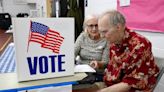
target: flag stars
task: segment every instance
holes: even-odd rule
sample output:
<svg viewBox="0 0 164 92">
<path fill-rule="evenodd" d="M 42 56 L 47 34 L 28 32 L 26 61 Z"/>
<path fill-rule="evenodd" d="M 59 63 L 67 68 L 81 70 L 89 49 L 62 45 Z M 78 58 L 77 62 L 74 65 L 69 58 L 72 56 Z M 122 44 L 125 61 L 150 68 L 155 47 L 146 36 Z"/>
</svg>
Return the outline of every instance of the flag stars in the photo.
<svg viewBox="0 0 164 92">
<path fill-rule="evenodd" d="M 39 34 L 46 35 L 47 31 L 48 31 L 49 27 L 45 25 L 38 23 L 34 22 L 33 21 L 32 25 L 31 29 L 32 27 L 32 32 L 41 33 Z"/>
</svg>

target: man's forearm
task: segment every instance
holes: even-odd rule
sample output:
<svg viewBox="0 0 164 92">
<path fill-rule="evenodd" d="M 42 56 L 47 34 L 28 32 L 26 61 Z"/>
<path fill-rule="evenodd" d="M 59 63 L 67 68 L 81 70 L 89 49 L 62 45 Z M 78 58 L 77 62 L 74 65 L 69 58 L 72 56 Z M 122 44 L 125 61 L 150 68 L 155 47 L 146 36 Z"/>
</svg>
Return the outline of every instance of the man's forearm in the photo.
<svg viewBox="0 0 164 92">
<path fill-rule="evenodd" d="M 106 88 L 102 89 L 99 91 L 97 92 L 129 92 L 129 91 L 131 87 L 126 83 L 121 82 L 121 83 L 116 84 Z"/>
</svg>

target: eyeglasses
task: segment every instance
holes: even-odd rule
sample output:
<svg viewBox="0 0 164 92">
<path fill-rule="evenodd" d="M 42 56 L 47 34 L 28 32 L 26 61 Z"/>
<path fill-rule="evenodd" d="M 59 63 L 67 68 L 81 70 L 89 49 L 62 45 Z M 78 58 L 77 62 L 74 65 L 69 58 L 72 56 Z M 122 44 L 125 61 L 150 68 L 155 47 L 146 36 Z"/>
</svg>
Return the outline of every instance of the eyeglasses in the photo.
<svg viewBox="0 0 164 92">
<path fill-rule="evenodd" d="M 98 24 L 93 25 L 95 24 L 91 24 L 86 26 L 89 28 L 95 28 L 93 27 L 98 28 Z"/>
</svg>

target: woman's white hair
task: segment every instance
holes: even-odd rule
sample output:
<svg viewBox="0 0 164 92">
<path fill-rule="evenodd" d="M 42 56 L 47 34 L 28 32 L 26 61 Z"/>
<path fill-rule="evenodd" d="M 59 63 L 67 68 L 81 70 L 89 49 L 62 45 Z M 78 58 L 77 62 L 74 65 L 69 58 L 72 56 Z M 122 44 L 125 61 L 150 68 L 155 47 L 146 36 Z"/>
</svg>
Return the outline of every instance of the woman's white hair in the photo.
<svg viewBox="0 0 164 92">
<path fill-rule="evenodd" d="M 87 15 L 84 20 L 83 25 L 83 29 L 86 33 L 87 22 L 92 19 L 97 19 L 98 21 L 98 16 L 93 14 L 91 15 Z"/>
</svg>

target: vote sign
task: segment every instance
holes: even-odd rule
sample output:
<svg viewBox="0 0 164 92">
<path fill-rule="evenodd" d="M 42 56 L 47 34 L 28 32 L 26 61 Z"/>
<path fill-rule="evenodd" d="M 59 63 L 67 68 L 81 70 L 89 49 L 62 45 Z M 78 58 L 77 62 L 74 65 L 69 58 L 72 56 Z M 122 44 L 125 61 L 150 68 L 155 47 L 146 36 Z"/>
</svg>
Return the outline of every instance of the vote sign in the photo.
<svg viewBox="0 0 164 92">
<path fill-rule="evenodd" d="M 14 20 L 13 18 L 14 32 L 14 40 L 16 55 L 16 67 L 17 71 L 18 81 L 24 81 L 40 79 L 48 78 L 66 76 L 75 74 L 74 73 L 74 19 L 72 18 L 15 18 Z"/>
</svg>

